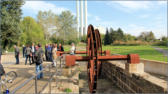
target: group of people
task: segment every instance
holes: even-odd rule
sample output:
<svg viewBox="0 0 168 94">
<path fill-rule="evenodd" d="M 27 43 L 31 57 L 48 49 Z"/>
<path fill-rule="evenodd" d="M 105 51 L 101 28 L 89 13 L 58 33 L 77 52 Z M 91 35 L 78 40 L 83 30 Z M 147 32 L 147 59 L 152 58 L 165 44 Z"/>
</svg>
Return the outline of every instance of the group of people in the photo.
<svg viewBox="0 0 168 94">
<path fill-rule="evenodd" d="M 29 63 L 30 65 L 34 63 L 35 63 L 35 53 L 38 49 L 39 48 L 37 44 L 36 47 L 34 43 L 33 42 L 31 46 L 27 45 L 25 48 L 24 44 L 22 49 L 23 57 L 27 58 L 25 60 L 25 66 L 27 63 L 28 58 L 29 59 Z"/>
<path fill-rule="evenodd" d="M 42 71 L 43 67 L 42 65 L 44 57 L 44 52 L 42 46 L 41 48 L 41 44 L 35 45 L 33 42 L 31 46 L 27 45 L 26 48 L 23 44 L 23 50 L 22 48 L 23 53 L 23 57 L 25 57 L 25 65 L 27 64 L 27 60 L 29 60 L 29 63 L 30 65 L 34 63 L 36 64 L 36 71 L 37 73 L 41 71 Z M 64 47 L 61 44 L 61 42 L 57 47 L 57 44 L 46 44 L 45 47 L 45 55 L 46 61 L 51 61 L 53 66 L 56 67 L 57 55 L 57 51 L 64 51 Z M 19 47 L 18 47 L 15 45 L 14 44 L 15 52 L 16 64 L 19 64 L 19 53 L 20 55 Z M 74 43 L 71 44 L 72 46 L 70 50 L 70 54 L 73 55 L 75 54 L 76 48 Z M 43 78 L 43 73 L 41 72 L 38 76 L 37 74 L 37 79 Z"/>
<path fill-rule="evenodd" d="M 27 59 L 29 59 L 29 64 L 36 63 L 34 64 L 36 64 L 36 71 L 37 73 L 41 71 L 42 70 L 43 56 L 44 52 L 42 46 L 41 48 L 41 44 L 38 44 L 36 47 L 33 42 L 31 48 L 28 44 L 25 48 L 23 45 L 23 57 L 26 57 L 25 62 L 25 66 L 27 63 Z M 18 47 L 15 45 L 14 44 L 15 52 L 16 64 L 19 64 L 19 53 L 20 55 L 19 47 Z M 38 76 L 37 74 L 37 79 L 43 78 L 43 73 L 41 72 Z M 31 62 L 31 57 L 32 59 L 32 63 Z"/>
<path fill-rule="evenodd" d="M 55 66 L 56 66 L 57 52 L 58 51 L 64 51 L 64 49 L 61 43 L 57 46 L 57 44 L 46 44 L 45 47 L 45 55 L 46 61 L 49 61 L 54 62 L 52 63 L 54 67 Z"/>
<path fill-rule="evenodd" d="M 37 79 L 43 78 L 43 73 L 39 71 L 42 71 L 43 67 L 42 65 L 43 61 L 43 56 L 44 52 L 42 46 L 41 48 L 41 44 L 39 44 L 35 46 L 33 42 L 31 46 L 27 45 L 26 48 L 23 44 L 23 57 L 26 57 L 25 62 L 25 66 L 27 63 L 27 59 L 29 59 L 29 64 L 31 64 L 31 57 L 32 59 L 32 63 L 35 63 L 36 65 L 36 72 L 40 74 L 37 75 Z M 46 60 L 48 60 L 52 61 L 54 66 L 56 66 L 57 56 L 57 51 L 64 51 L 64 49 L 62 45 L 60 43 L 58 47 L 57 44 L 49 44 L 45 46 L 45 52 Z M 18 48 L 15 44 L 14 46 L 15 52 L 16 64 L 19 64 L 19 57 L 20 53 L 19 46 Z M 5 71 L 1 63 L 1 60 L 2 50 L 0 45 L 0 78 L 5 72 Z M 72 46 L 70 50 L 70 54 L 73 55 L 75 54 L 76 48 L 74 43 L 71 44 Z"/>
<path fill-rule="evenodd" d="M 53 48 L 55 48 L 57 52 L 58 51 L 64 51 L 64 49 L 61 43 L 57 46 L 57 44 L 46 44 L 45 47 L 45 53 L 46 61 L 52 61 L 53 59 Z"/>
</svg>

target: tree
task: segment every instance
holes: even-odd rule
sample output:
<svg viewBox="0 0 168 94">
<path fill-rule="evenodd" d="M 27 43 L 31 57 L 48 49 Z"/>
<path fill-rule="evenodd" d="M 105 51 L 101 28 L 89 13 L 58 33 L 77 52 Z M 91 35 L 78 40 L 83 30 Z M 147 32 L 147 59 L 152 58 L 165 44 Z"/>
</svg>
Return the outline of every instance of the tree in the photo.
<svg viewBox="0 0 168 94">
<path fill-rule="evenodd" d="M 18 43 L 18 41 L 17 41 L 20 35 L 20 29 L 19 25 L 22 13 L 21 7 L 23 4 L 24 3 L 23 0 L 1 0 L 0 2 L 1 10 L 0 8 L 1 20 L 0 24 L 1 30 L 1 38 L 2 44 L 4 49 L 6 49 L 7 46 L 10 46 L 15 43 Z"/>
<path fill-rule="evenodd" d="M 123 41 L 124 39 L 124 34 L 121 28 L 117 29 L 116 31 L 111 28 L 110 29 L 110 42 L 112 43 L 117 40 L 118 41 Z"/>
<path fill-rule="evenodd" d="M 153 32 L 151 31 L 150 31 L 148 36 L 148 40 L 151 41 L 155 41 L 155 37 Z"/>
<path fill-rule="evenodd" d="M 155 41 L 155 37 L 153 32 L 151 31 L 149 32 L 142 32 L 138 37 L 139 40 L 150 42 Z"/>
<path fill-rule="evenodd" d="M 123 40 L 124 38 L 124 34 L 121 28 L 120 27 L 117 31 L 117 37 L 116 35 L 117 39 L 115 40 Z"/>
<path fill-rule="evenodd" d="M 124 34 L 124 40 L 125 42 L 129 41 L 133 41 L 136 40 L 136 37 L 129 34 Z"/>
<path fill-rule="evenodd" d="M 75 28 L 76 24 L 76 19 L 72 14 L 70 11 L 64 11 L 59 15 L 54 14 L 52 11 L 43 11 L 45 12 L 39 11 L 38 15 L 37 19 L 38 17 L 38 23 L 43 27 L 44 35 L 45 33 L 45 38 L 47 41 L 51 39 L 52 41 L 56 42 L 61 41 L 62 43 L 62 41 L 66 43 L 71 40 L 72 41 L 77 39 L 77 32 Z"/>
<path fill-rule="evenodd" d="M 110 43 L 113 43 L 116 39 L 117 34 L 116 31 L 113 30 L 113 28 L 110 28 L 110 32 L 109 35 L 110 39 Z"/>
<path fill-rule="evenodd" d="M 39 11 L 37 16 L 38 20 L 37 21 L 41 26 L 43 29 L 45 35 L 45 39 L 48 41 L 50 39 L 51 35 L 57 31 L 58 23 L 58 15 L 54 14 L 51 10 L 47 11 L 43 11 L 45 12 Z"/>
<path fill-rule="evenodd" d="M 77 33 L 75 25 L 76 27 L 76 19 L 72 14 L 70 11 L 64 11 L 59 15 L 58 22 L 59 22 L 58 25 L 59 23 L 58 30 L 56 33 L 60 36 L 58 36 L 59 39 L 63 39 L 65 43 L 66 42 L 69 40 L 73 40 L 77 39 Z"/>
<path fill-rule="evenodd" d="M 104 39 L 104 45 L 108 45 L 112 42 L 110 42 L 110 37 L 108 29 L 106 29 L 106 33 Z"/>
<path fill-rule="evenodd" d="M 21 44 L 29 44 L 30 45 L 32 43 L 37 43 L 35 44 L 39 43 L 44 44 L 45 43 L 44 34 L 44 33 L 41 26 L 31 17 L 24 17 L 22 21 L 21 22 L 21 26 L 20 24 L 21 28 L 22 34 L 21 33 L 20 40 Z"/>
<path fill-rule="evenodd" d="M 168 41 L 168 37 L 164 36 L 160 39 L 163 41 Z"/>
</svg>

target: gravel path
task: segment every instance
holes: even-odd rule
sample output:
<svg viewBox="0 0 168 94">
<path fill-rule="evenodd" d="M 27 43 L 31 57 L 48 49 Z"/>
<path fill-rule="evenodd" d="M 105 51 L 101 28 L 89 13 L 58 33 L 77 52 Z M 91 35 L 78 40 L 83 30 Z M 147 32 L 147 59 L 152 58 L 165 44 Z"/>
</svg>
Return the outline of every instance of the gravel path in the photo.
<svg viewBox="0 0 168 94">
<path fill-rule="evenodd" d="M 161 48 L 157 47 L 153 47 L 154 49 L 164 54 L 164 56 L 168 56 L 168 50 L 165 50 Z"/>
</svg>

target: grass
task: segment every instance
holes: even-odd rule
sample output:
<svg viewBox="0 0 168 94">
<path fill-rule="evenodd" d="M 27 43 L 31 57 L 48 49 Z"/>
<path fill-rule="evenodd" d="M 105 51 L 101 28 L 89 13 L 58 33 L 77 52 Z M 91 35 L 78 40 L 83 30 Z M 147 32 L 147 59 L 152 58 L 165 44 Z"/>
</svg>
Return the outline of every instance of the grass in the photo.
<svg viewBox="0 0 168 94">
<path fill-rule="evenodd" d="M 71 45 L 66 45 L 64 46 L 63 44 L 64 50 L 65 51 L 70 51 Z"/>
<path fill-rule="evenodd" d="M 111 52 L 111 54 L 119 54 L 123 55 L 132 54 L 130 53 L 135 54 L 133 53 L 139 54 L 140 58 L 151 60 L 162 61 L 167 62 L 167 57 L 166 57 L 161 53 L 157 51 L 153 48 L 151 47 L 153 46 L 103 46 L 103 50 L 110 50 Z"/>
<path fill-rule="evenodd" d="M 153 60 L 167 62 L 167 57 L 166 57 L 161 53 L 157 51 L 153 48 L 151 47 L 153 46 L 103 46 L 103 48 L 102 46 L 103 50 L 110 50 L 111 54 L 119 54 L 123 55 L 132 54 L 139 54 L 140 58 L 144 59 Z M 65 51 L 69 51 L 71 47 L 70 45 L 65 45 L 64 48 Z M 167 47 L 163 46 L 157 46 L 164 49 L 168 49 Z M 84 47 L 86 46 L 82 46 L 80 45 L 77 47 Z"/>
<path fill-rule="evenodd" d="M 133 53 L 131 54 L 135 53 L 140 55 L 140 58 L 151 60 L 162 61 L 167 62 L 167 57 L 166 57 L 161 53 L 157 51 L 153 48 L 151 47 L 153 46 L 103 46 L 103 48 L 102 46 L 103 50 L 110 50 L 111 52 L 111 54 L 118 54 L 125 55 L 129 54 Z M 71 45 L 65 45 L 63 46 L 65 51 L 70 51 Z M 84 48 L 87 46 L 83 44 L 80 44 L 76 46 L 79 47 L 80 49 L 80 47 Z M 168 50 L 168 47 L 164 46 L 156 46 L 161 48 L 163 49 Z M 13 49 L 8 50 L 11 51 L 13 51 Z"/>
<path fill-rule="evenodd" d="M 165 50 L 168 50 L 168 46 L 155 46 L 161 48 Z"/>
<path fill-rule="evenodd" d="M 67 93 L 69 93 L 73 91 L 69 88 L 66 88 L 64 91 Z"/>
</svg>

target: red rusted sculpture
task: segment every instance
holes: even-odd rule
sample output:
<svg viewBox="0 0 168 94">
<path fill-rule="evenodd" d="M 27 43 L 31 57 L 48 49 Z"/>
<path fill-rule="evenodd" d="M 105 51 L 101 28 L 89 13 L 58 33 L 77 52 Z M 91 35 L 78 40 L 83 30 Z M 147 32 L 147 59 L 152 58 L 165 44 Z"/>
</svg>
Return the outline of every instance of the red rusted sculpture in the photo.
<svg viewBox="0 0 168 94">
<path fill-rule="evenodd" d="M 76 51 L 76 54 L 85 54 L 88 56 L 83 56 L 67 55 L 66 58 L 66 66 L 70 66 L 68 67 L 75 65 L 75 61 L 88 61 L 87 70 L 89 80 L 88 78 L 88 80 L 90 93 L 96 93 L 97 84 L 97 80 L 100 73 L 101 67 L 101 65 L 102 61 L 111 60 L 127 60 L 128 63 L 135 64 L 139 63 L 139 55 L 137 54 L 120 55 L 110 55 L 110 51 L 102 51 L 102 46 L 100 34 L 98 29 L 94 30 L 94 27 L 91 25 L 88 26 L 87 38 L 87 42 L 86 51 Z M 57 54 L 59 55 L 64 54 L 68 54 L 68 52 L 58 52 Z"/>
</svg>

